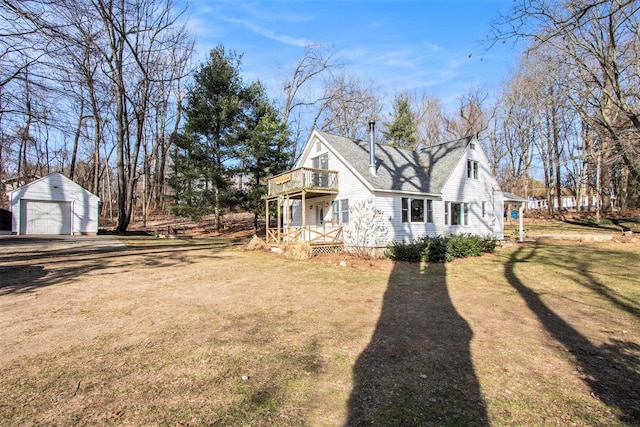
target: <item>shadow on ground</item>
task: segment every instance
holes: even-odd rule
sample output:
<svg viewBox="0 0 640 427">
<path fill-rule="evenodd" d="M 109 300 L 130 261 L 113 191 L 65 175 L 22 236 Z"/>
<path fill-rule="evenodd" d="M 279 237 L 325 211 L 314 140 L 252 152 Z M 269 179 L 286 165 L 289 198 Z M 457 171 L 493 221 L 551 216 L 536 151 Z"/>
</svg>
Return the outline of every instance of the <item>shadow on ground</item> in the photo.
<svg viewBox="0 0 640 427">
<path fill-rule="evenodd" d="M 513 252 L 505 267 L 505 275 L 512 287 L 518 292 L 549 334 L 571 354 L 578 371 L 583 372 L 583 381 L 592 389 L 592 395 L 610 407 L 615 408 L 620 415 L 620 421 L 634 425 L 640 425 L 640 357 L 640 343 L 612 339 L 598 347 L 544 303 L 539 294 L 526 285 L 516 272 L 517 265 L 531 260 L 537 256 L 537 249 L 534 245 L 533 249 L 521 248 Z M 564 267 L 569 270 L 583 271 L 583 277 L 588 278 L 585 267 L 572 265 L 569 260 Z M 637 316 L 638 312 L 610 298 L 606 298 L 621 309 Z M 584 285 L 595 290 L 604 297 L 608 297 L 592 279 Z"/>
<path fill-rule="evenodd" d="M 11 294 L 21 294 L 33 292 L 41 288 L 71 281 L 83 274 L 113 274 L 143 267 L 169 268 L 192 263 L 204 258 L 217 258 L 219 251 L 236 243 L 217 240 L 194 242 L 161 241 L 150 239 L 137 242 L 135 246 L 126 246 L 106 248 L 76 248 L 49 251 L 30 249 L 21 251 L 18 246 L 13 251 L 1 251 L 0 256 L 0 296 Z"/>
<path fill-rule="evenodd" d="M 391 273 L 380 316 L 370 344 L 359 357 L 354 368 L 354 387 L 348 403 L 348 426 L 372 425 L 389 426 L 432 426 L 452 425 L 481 426 L 488 425 L 486 409 L 471 359 L 470 344 L 473 334 L 468 324 L 457 312 L 451 301 L 446 281 L 446 267 L 442 264 L 431 264 L 427 266 L 398 262 Z"/>
</svg>

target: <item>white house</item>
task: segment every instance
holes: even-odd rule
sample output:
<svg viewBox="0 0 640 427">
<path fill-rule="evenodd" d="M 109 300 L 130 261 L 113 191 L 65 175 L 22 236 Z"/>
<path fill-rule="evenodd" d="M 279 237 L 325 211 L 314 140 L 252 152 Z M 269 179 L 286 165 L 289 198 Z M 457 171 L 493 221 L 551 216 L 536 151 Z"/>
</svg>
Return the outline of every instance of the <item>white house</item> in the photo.
<svg viewBox="0 0 640 427">
<path fill-rule="evenodd" d="M 278 206 L 278 227 L 267 229 L 267 242 L 276 244 L 300 240 L 308 241 L 312 246 L 360 246 L 383 247 L 394 241 L 405 241 L 419 237 L 467 233 L 503 239 L 503 194 L 490 169 L 488 161 L 475 136 L 416 150 L 409 150 L 375 143 L 372 135 L 370 142 L 355 140 L 318 131 L 313 131 L 294 169 L 270 179 L 266 208 Z M 363 226 L 376 231 L 363 243 Z M 363 212 L 363 208 L 376 210 L 374 217 Z M 365 223 L 354 215 L 364 216 Z"/>
<path fill-rule="evenodd" d="M 12 234 L 58 234 L 62 235 L 85 234 L 98 234 L 98 220 L 99 198 L 58 172 L 44 177 L 8 192 L 9 208 L 12 214 Z"/>
<path fill-rule="evenodd" d="M 554 210 L 562 209 L 573 210 L 580 209 L 584 210 L 589 209 L 595 209 L 597 203 L 595 197 L 589 197 L 588 195 L 584 195 L 578 200 L 573 190 L 565 187 L 561 189 L 561 193 L 560 208 L 558 205 L 558 201 L 553 188 L 551 191 L 552 204 Z M 539 195 L 537 196 L 529 196 L 527 203 L 527 208 L 532 210 L 537 209 L 549 209 L 549 204 L 545 195 Z M 611 193 L 611 198 L 615 200 L 615 194 Z"/>
</svg>

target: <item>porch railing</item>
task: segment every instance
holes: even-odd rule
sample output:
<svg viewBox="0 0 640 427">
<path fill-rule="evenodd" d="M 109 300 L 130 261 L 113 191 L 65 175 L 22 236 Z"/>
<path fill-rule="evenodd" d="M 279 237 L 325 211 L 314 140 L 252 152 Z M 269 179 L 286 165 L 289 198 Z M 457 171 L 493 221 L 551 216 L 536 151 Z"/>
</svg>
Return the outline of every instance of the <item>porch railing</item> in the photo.
<svg viewBox="0 0 640 427">
<path fill-rule="evenodd" d="M 343 227 L 309 226 L 303 227 L 294 227 L 282 230 L 274 229 L 267 230 L 266 240 L 268 244 L 294 243 L 301 242 L 305 242 L 311 246 L 328 245 L 339 245 L 343 244 Z"/>
<path fill-rule="evenodd" d="M 271 178 L 268 183 L 268 195 L 270 196 L 287 193 L 292 191 L 306 189 L 329 190 L 338 190 L 338 172 L 320 169 L 308 168 L 299 168 L 276 176 Z"/>
</svg>

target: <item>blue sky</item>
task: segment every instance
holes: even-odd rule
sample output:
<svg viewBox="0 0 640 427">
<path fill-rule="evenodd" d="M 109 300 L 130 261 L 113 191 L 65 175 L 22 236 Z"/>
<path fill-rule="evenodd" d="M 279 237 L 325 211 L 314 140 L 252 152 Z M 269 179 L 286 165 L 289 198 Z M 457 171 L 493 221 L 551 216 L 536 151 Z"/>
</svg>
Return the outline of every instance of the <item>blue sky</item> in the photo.
<svg viewBox="0 0 640 427">
<path fill-rule="evenodd" d="M 190 0 L 189 27 L 196 39 L 197 61 L 202 63 L 210 50 L 219 44 L 243 54 L 243 75 L 248 82 L 259 78 L 266 85 L 272 97 L 276 97 L 283 78 L 302 57 L 306 45 L 313 43 L 320 44 L 337 53 L 347 72 L 372 81 L 384 96 L 388 107 L 398 91 L 425 91 L 442 99 L 447 107 L 454 108 L 457 98 L 473 87 L 496 93 L 518 55 L 510 45 L 501 45 L 489 50 L 481 42 L 490 31 L 490 23 L 499 11 L 507 13 L 512 2 L 508 0 L 447 1 L 443 0 L 340 0 L 323 1 L 311 0 L 263 1 L 233 0 Z"/>
</svg>

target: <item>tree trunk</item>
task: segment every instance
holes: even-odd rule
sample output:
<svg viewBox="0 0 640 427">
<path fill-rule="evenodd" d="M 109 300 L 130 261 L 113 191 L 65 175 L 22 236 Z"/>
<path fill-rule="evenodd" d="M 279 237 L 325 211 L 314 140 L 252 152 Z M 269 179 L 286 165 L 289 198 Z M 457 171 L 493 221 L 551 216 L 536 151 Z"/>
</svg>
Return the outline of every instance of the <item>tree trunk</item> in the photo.
<svg viewBox="0 0 640 427">
<path fill-rule="evenodd" d="M 84 97 L 81 97 L 80 102 L 80 110 L 76 130 L 74 136 L 74 140 L 72 152 L 71 165 L 70 163 L 69 178 L 74 181 L 75 172 L 76 160 L 82 124 L 84 117 Z"/>
</svg>

